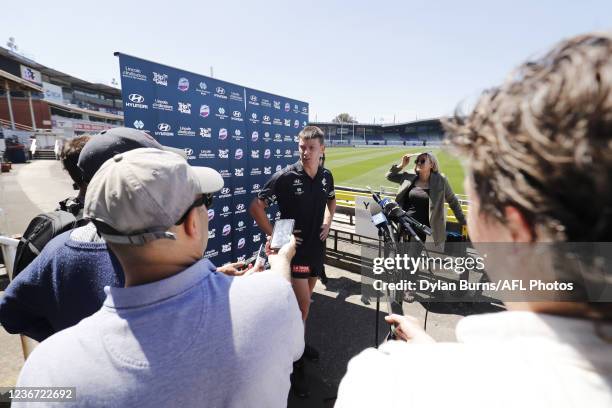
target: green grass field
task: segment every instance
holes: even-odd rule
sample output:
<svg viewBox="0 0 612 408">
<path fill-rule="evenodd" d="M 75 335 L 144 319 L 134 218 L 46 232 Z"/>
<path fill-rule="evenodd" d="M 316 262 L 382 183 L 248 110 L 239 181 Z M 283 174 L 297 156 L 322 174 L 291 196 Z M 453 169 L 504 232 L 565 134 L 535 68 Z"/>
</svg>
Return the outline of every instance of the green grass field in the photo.
<svg viewBox="0 0 612 408">
<path fill-rule="evenodd" d="M 386 180 L 385 175 L 392 164 L 399 163 L 402 155 L 411 152 L 418 152 L 423 151 L 423 147 L 409 148 L 402 146 L 393 147 L 367 148 L 341 147 L 326 147 L 326 154 L 325 167 L 332 171 L 336 186 L 362 187 L 370 186 L 377 191 L 381 186 L 397 188 L 397 185 Z M 425 148 L 435 154 L 439 162 L 442 171 L 447 177 L 453 189 L 456 194 L 464 194 L 463 185 L 464 174 L 463 169 L 458 159 L 441 149 Z M 414 162 L 411 162 L 410 170 L 414 169 Z"/>
</svg>

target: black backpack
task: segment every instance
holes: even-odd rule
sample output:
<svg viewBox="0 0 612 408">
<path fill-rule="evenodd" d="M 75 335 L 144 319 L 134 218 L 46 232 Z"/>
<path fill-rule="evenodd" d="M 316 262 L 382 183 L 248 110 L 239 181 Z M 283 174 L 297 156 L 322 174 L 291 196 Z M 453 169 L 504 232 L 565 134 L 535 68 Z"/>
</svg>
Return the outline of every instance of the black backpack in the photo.
<svg viewBox="0 0 612 408">
<path fill-rule="evenodd" d="M 33 261 L 40 253 L 48 242 L 56 236 L 62 233 L 83 225 L 88 222 L 78 218 L 70 212 L 61 210 L 57 210 L 52 212 L 40 214 L 30 222 L 19 243 L 16 252 L 13 271 L 13 279 Z"/>
</svg>

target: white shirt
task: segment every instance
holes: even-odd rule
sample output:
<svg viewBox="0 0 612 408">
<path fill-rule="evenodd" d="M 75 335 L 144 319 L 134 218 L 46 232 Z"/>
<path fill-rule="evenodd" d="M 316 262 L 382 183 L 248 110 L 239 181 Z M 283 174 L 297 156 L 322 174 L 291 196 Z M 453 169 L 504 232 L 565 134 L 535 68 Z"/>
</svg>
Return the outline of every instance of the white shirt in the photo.
<svg viewBox="0 0 612 408">
<path fill-rule="evenodd" d="M 596 336 L 593 323 L 587 320 L 524 312 L 503 312 L 468 317 L 461 320 L 456 329 L 458 343 L 410 344 L 394 340 L 377 349 L 367 349 L 350 361 L 347 372 L 340 385 L 336 408 L 351 407 L 509 407 L 612 407 L 612 346 Z M 605 332 L 610 333 L 611 326 L 607 324 Z"/>
</svg>

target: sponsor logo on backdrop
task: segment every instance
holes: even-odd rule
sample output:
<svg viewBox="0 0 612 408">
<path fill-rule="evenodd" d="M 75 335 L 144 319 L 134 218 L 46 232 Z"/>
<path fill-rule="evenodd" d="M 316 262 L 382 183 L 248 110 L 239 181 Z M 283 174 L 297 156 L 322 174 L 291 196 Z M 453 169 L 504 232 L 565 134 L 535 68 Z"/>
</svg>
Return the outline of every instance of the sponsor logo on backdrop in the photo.
<svg viewBox="0 0 612 408">
<path fill-rule="evenodd" d="M 144 122 L 141 120 L 135 120 L 133 124 L 135 128 L 140 130 L 144 128 Z"/>
<path fill-rule="evenodd" d="M 237 140 L 235 141 L 240 141 L 244 139 L 244 138 L 242 135 L 242 131 L 239 129 L 235 129 L 233 135 L 232 134 L 232 139 Z"/>
<path fill-rule="evenodd" d="M 194 152 L 192 148 L 184 148 L 184 150 L 188 160 L 193 160 L 197 158 L 194 156 Z"/>
<path fill-rule="evenodd" d="M 284 106 L 284 108 L 285 112 L 289 112 L 290 110 L 290 105 L 287 101 Z"/>
<path fill-rule="evenodd" d="M 282 156 L 282 154 L 281 149 L 276 149 L 275 152 L 274 157 L 277 158 L 281 158 Z"/>
<path fill-rule="evenodd" d="M 178 87 L 178 90 L 185 92 L 189 89 L 189 80 L 186 78 L 183 77 L 179 79 L 177 89 Z"/>
<path fill-rule="evenodd" d="M 235 168 L 234 170 L 234 174 L 236 177 L 240 177 L 244 176 L 244 168 Z"/>
<path fill-rule="evenodd" d="M 208 91 L 207 86 L 207 84 L 203 81 L 201 81 L 198 85 L 198 87 L 194 90 L 203 96 L 206 96 L 210 94 L 210 91 Z"/>
<path fill-rule="evenodd" d="M 211 240 L 215 238 L 216 236 L 216 229 L 214 228 L 210 230 L 209 229 L 208 238 L 210 240 Z"/>
<path fill-rule="evenodd" d="M 251 158 L 255 159 L 259 159 L 260 157 L 259 150 L 252 150 L 251 153 Z"/>
<path fill-rule="evenodd" d="M 284 125 L 283 124 L 282 120 L 278 118 L 274 118 L 273 121 L 273 125 L 280 126 Z"/>
<path fill-rule="evenodd" d="M 174 109 L 173 105 L 169 104 L 170 103 L 166 100 L 162 99 L 155 99 L 154 104 L 153 102 L 152 108 L 157 110 L 166 111 L 172 112 Z"/>
<path fill-rule="evenodd" d="M 223 140 L 227 139 L 228 133 L 226 128 L 220 128 L 219 131 L 218 136 L 219 140 Z"/>
<path fill-rule="evenodd" d="M 244 229 L 245 225 L 245 222 L 241 220 L 240 220 L 237 225 L 237 229 L 240 230 Z"/>
<path fill-rule="evenodd" d="M 218 151 L 218 155 L 219 159 L 228 159 L 229 157 L 229 149 L 219 149 Z"/>
<path fill-rule="evenodd" d="M 168 74 L 162 74 L 155 72 L 153 72 L 153 82 L 158 85 L 163 86 L 168 86 Z"/>
<path fill-rule="evenodd" d="M 261 233 L 257 233 L 259 234 L 254 234 L 252 237 L 252 241 L 253 243 L 260 242 L 261 240 Z"/>
<path fill-rule="evenodd" d="M 253 131 L 251 137 L 251 141 L 253 142 L 257 142 L 259 138 L 259 133 L 257 131 Z"/>
<path fill-rule="evenodd" d="M 274 100 L 276 101 L 273 101 L 273 105 L 275 109 L 281 109 L 281 103 L 282 102 Z"/>
<path fill-rule="evenodd" d="M 292 156 L 292 151 L 290 149 L 286 149 L 285 152 L 284 157 L 287 158 L 291 158 Z"/>
<path fill-rule="evenodd" d="M 228 99 L 238 102 L 243 102 L 243 97 L 241 93 L 233 91 L 230 92 L 230 98 Z"/>
<path fill-rule="evenodd" d="M 174 136 L 174 133 L 171 131 L 172 129 L 170 125 L 166 123 L 159 123 L 157 126 L 157 131 L 155 131 L 155 135 L 158 136 Z"/>
<path fill-rule="evenodd" d="M 226 253 L 231 251 L 232 244 L 230 243 L 226 243 L 228 244 L 222 244 L 222 248 L 221 251 L 222 253 Z"/>
<path fill-rule="evenodd" d="M 236 187 L 234 193 L 235 196 L 246 194 L 247 191 L 246 191 L 244 187 Z"/>
<path fill-rule="evenodd" d="M 282 166 L 281 165 L 277 165 L 275 171 L 277 172 L 281 170 L 282 170 Z"/>
<path fill-rule="evenodd" d="M 215 257 L 219 255 L 219 253 L 218 251 L 214 249 L 209 249 L 211 250 L 207 250 L 204 255 L 205 258 L 211 258 Z"/>
<path fill-rule="evenodd" d="M 231 188 L 227 187 L 225 187 L 221 189 L 219 197 L 220 199 L 223 198 L 227 198 L 231 197 Z"/>
<path fill-rule="evenodd" d="M 307 116 L 308 112 L 308 107 L 306 106 L 305 105 L 302 109 L 302 114 L 306 114 Z"/>
<path fill-rule="evenodd" d="M 231 226 L 229 224 L 225 224 L 222 231 L 223 236 L 228 236 L 231 232 Z"/>
<path fill-rule="evenodd" d="M 265 175 L 269 175 L 273 173 L 272 172 L 271 166 L 268 167 L 264 166 L 264 171 L 263 171 Z"/>
<path fill-rule="evenodd" d="M 206 138 L 211 138 L 212 129 L 210 128 L 203 128 L 199 127 L 200 131 L 199 133 L 201 137 Z"/>
<path fill-rule="evenodd" d="M 251 176 L 260 175 L 262 174 L 261 170 L 257 167 L 252 167 L 251 170 L 250 174 Z"/>
<path fill-rule="evenodd" d="M 241 148 L 237 148 L 239 149 L 236 149 L 234 157 L 237 160 L 241 160 L 243 157 L 243 150 Z"/>
<path fill-rule="evenodd" d="M 285 135 L 284 137 L 284 141 L 287 142 L 292 142 L 292 136 L 290 135 Z"/>
<path fill-rule="evenodd" d="M 139 109 L 148 109 L 148 105 L 144 104 L 145 100 L 143 96 L 139 94 L 133 93 L 128 96 L 128 100 L 130 101 L 125 103 L 125 106 L 128 107 Z"/>
<path fill-rule="evenodd" d="M 183 102 L 178 102 L 178 110 L 180 113 L 187 114 L 191 114 L 191 103 Z"/>
<path fill-rule="evenodd" d="M 299 150 L 294 150 L 293 152 L 293 156 L 295 157 L 299 157 Z"/>
<path fill-rule="evenodd" d="M 236 110 L 235 109 L 232 113 L 232 115 L 231 120 L 241 122 L 243 122 L 242 114 L 240 111 Z"/>
<path fill-rule="evenodd" d="M 223 120 L 227 119 L 228 116 L 227 116 L 225 108 L 221 107 L 219 107 L 217 113 L 214 115 L 216 116 L 220 119 Z"/>
<path fill-rule="evenodd" d="M 213 220 L 215 216 L 215 212 L 214 209 L 208 209 L 208 220 L 211 221 Z"/>
<path fill-rule="evenodd" d="M 227 97 L 226 92 L 224 88 L 220 86 L 219 86 L 215 88 L 215 92 L 214 96 L 221 99 L 227 99 Z"/>
<path fill-rule="evenodd" d="M 289 127 L 291 127 L 291 120 L 289 119 L 284 119 L 284 126 Z"/>
<path fill-rule="evenodd" d="M 293 138 L 293 140 L 295 143 L 299 143 L 299 136 L 297 135 L 296 134 Z"/>
<path fill-rule="evenodd" d="M 261 191 L 261 187 L 260 184 L 256 184 L 258 183 L 254 184 L 253 185 L 251 191 L 251 193 L 259 193 L 257 192 Z"/>
<path fill-rule="evenodd" d="M 262 119 L 262 124 L 270 125 L 271 123 L 271 117 L 268 115 L 264 115 Z"/>
<path fill-rule="evenodd" d="M 203 117 L 204 118 L 208 117 L 210 113 L 210 108 L 209 106 L 204 104 L 205 105 L 201 105 L 199 112 L 199 116 Z"/>
<path fill-rule="evenodd" d="M 271 108 L 272 106 L 272 105 L 269 99 L 262 98 L 261 101 L 261 106 Z"/>
<path fill-rule="evenodd" d="M 242 256 L 237 257 L 237 262 L 244 262 L 246 258 L 246 254 L 244 255 L 240 255 Z"/>
<path fill-rule="evenodd" d="M 232 213 L 230 210 L 230 207 L 227 205 L 226 205 L 222 207 L 221 211 L 220 216 L 225 218 L 229 217 Z"/>
<path fill-rule="evenodd" d="M 248 99 L 248 102 L 250 105 L 259 106 L 258 97 L 255 95 L 250 95 Z"/>
<path fill-rule="evenodd" d="M 300 126 L 300 122 L 299 120 L 295 120 L 294 123 L 294 128 L 299 128 Z"/>
<path fill-rule="evenodd" d="M 307 126 L 307 122 L 305 121 L 302 122 L 302 127 L 306 127 Z"/>
<path fill-rule="evenodd" d="M 122 72 L 122 77 L 129 79 L 132 79 L 142 81 L 147 81 L 147 76 L 138 68 L 134 68 L 127 66 L 125 66 L 123 71 Z"/>
<path fill-rule="evenodd" d="M 271 157 L 271 153 L 270 149 L 265 149 L 264 152 L 264 159 L 269 159 Z"/>
<path fill-rule="evenodd" d="M 196 133 L 191 127 L 185 126 L 180 126 L 179 130 L 177 131 L 177 135 L 182 136 L 194 136 L 197 134 Z"/>
<path fill-rule="evenodd" d="M 215 157 L 215 155 L 212 150 L 206 149 L 201 149 L 198 157 L 201 159 L 214 159 Z"/>
<path fill-rule="evenodd" d="M 245 242 L 246 244 L 245 238 L 240 238 L 237 245 L 238 249 L 241 249 L 245 247 Z M 245 261 L 244 260 L 246 256 L 247 255 L 243 255 L 241 261 Z"/>
<path fill-rule="evenodd" d="M 239 214 L 247 212 L 246 211 L 246 207 L 244 203 L 240 203 L 236 205 L 235 214 Z"/>
<path fill-rule="evenodd" d="M 282 136 L 280 133 L 276 133 L 274 136 L 274 142 L 281 142 L 283 141 Z"/>
<path fill-rule="evenodd" d="M 271 140 L 270 136 L 270 132 L 266 132 L 265 131 L 264 136 L 263 140 L 266 142 L 269 142 Z"/>
<path fill-rule="evenodd" d="M 231 174 L 228 169 L 223 169 L 219 170 L 220 175 L 224 178 L 228 178 L 231 177 Z"/>
<path fill-rule="evenodd" d="M 258 115 L 256 113 L 252 113 L 249 120 L 251 123 L 255 124 L 259 123 Z"/>
</svg>

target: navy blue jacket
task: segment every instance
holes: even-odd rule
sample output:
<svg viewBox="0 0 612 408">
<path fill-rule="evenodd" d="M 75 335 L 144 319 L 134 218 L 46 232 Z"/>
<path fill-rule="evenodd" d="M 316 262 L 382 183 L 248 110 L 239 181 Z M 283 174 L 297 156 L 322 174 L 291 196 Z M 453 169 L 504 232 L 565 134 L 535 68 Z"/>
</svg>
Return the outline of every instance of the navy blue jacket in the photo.
<svg viewBox="0 0 612 408">
<path fill-rule="evenodd" d="M 104 286 L 124 286 L 124 279 L 122 270 L 117 259 L 110 254 L 105 243 L 81 242 L 70 239 L 71 230 L 49 241 L 39 256 L 10 283 L 0 300 L 0 322 L 7 332 L 23 334 L 38 341 L 42 341 L 56 332 L 72 326 L 99 310 L 106 298 Z"/>
</svg>

